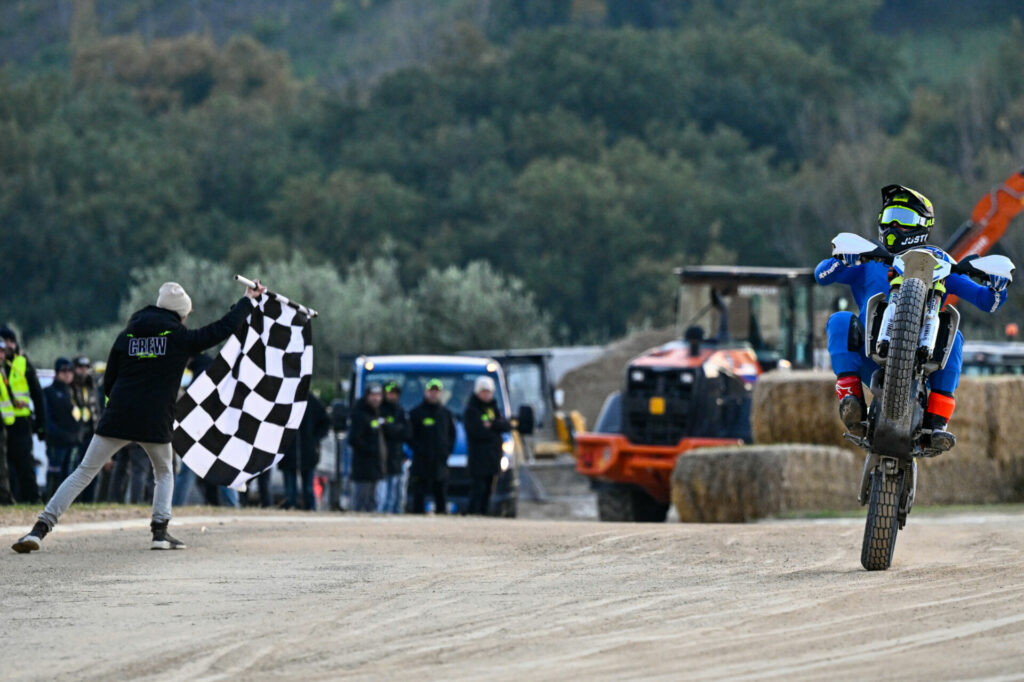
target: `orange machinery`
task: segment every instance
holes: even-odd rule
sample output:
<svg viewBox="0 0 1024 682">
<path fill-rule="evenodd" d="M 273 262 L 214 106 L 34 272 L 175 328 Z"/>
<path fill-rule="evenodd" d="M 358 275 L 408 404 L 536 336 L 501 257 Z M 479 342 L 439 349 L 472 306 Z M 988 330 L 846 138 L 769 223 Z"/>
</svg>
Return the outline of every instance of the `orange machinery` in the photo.
<svg viewBox="0 0 1024 682">
<path fill-rule="evenodd" d="M 598 510 L 602 520 L 635 521 L 662 521 L 666 517 L 671 493 L 671 474 L 678 457 L 699 448 L 742 444 L 750 439 L 751 388 L 763 370 L 779 367 L 810 366 L 813 361 L 813 272 L 808 269 L 717 267 L 678 268 L 680 280 L 680 326 L 687 329 L 684 340 L 647 351 L 628 364 L 622 390 L 609 396 L 592 432 L 577 434 L 575 448 L 577 471 L 591 478 L 598 495 Z M 711 302 L 695 314 L 688 307 L 709 291 Z M 713 339 L 704 339 L 704 327 L 692 323 L 697 321 L 718 329 Z"/>
</svg>

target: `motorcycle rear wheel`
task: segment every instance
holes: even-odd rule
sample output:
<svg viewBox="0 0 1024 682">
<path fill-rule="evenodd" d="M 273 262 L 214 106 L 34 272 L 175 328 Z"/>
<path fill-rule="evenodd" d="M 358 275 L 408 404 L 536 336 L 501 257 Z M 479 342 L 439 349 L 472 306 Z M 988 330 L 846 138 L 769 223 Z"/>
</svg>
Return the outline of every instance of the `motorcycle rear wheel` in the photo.
<svg viewBox="0 0 1024 682">
<path fill-rule="evenodd" d="M 903 471 L 894 474 L 884 475 L 877 467 L 871 474 L 870 492 L 865 530 L 862 547 L 861 563 L 866 570 L 885 570 L 890 567 L 899 528 L 899 509 L 904 477 Z"/>
</svg>

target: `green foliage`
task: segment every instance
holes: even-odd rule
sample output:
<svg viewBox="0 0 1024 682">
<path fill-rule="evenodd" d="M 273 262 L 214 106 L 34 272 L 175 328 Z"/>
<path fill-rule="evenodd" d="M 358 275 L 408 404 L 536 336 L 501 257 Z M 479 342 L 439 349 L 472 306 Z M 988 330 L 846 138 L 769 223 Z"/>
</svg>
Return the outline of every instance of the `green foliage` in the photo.
<svg viewBox="0 0 1024 682">
<path fill-rule="evenodd" d="M 539 312 L 533 296 L 520 279 L 503 276 L 485 261 L 471 262 L 465 269 L 450 266 L 442 270 L 431 269 L 412 293 L 412 300 L 418 312 L 422 328 L 421 337 L 423 346 L 440 351 L 453 351 L 463 349 L 538 347 L 551 343 L 551 321 L 547 315 Z"/>
<path fill-rule="evenodd" d="M 941 28 L 918 0 L 782 0 L 502 1 L 411 4 L 357 1 L 309 3 L 333 43 L 375 42 L 374 50 L 396 55 L 360 72 L 375 78 L 345 87 L 295 79 L 289 57 L 245 36 L 215 42 L 215 32 L 156 39 L 108 34 L 116 21 L 131 22 L 131 11 L 83 0 L 76 15 L 67 70 L 0 69 L 0 210 L 7 258 L 0 260 L 0 276 L 10 294 L 0 298 L 0 318 L 18 320 L 29 334 L 83 347 L 75 331 L 123 322 L 129 308 L 149 302 L 162 279 L 177 279 L 198 297 L 196 321 L 214 318 L 238 293 L 228 276 L 236 270 L 263 277 L 324 314 L 317 335 L 328 362 L 334 353 L 534 344 L 550 338 L 600 340 L 640 325 L 666 323 L 671 317 L 672 267 L 688 263 L 809 264 L 827 255 L 828 238 L 841 229 L 871 234 L 880 186 L 896 181 L 915 186 L 936 200 L 940 242 L 963 220 L 978 197 L 1024 158 L 1024 38 L 1018 24 L 989 29 L 987 49 L 940 78 L 919 64 L 956 26 Z M 281 46 L 320 34 L 300 32 L 308 6 L 262 4 L 260 10 L 289 28 L 263 38 Z M 307 73 L 327 74 L 320 52 L 291 47 Z M 139 12 L 138 22 L 150 21 L 175 3 L 158 3 Z M 1011 230 L 1005 244 L 1024 253 L 1024 235 Z M 401 67 L 406 54 L 436 56 Z M 1019 10 L 991 0 L 1007 16 Z"/>
</svg>

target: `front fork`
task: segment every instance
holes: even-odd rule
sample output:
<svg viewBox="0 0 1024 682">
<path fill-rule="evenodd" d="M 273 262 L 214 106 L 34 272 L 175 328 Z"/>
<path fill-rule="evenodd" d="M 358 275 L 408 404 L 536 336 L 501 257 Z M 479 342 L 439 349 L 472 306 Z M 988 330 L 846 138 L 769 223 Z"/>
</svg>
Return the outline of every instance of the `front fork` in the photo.
<svg viewBox="0 0 1024 682">
<path fill-rule="evenodd" d="M 882 476 L 896 475 L 900 469 L 900 461 L 895 457 L 883 456 L 870 451 L 865 458 L 858 501 L 862 506 L 867 504 L 869 499 L 871 475 L 873 471 L 879 471 Z M 904 467 L 909 474 L 909 486 L 907 477 L 904 478 L 903 489 L 900 494 L 900 505 L 898 516 L 900 530 L 904 527 L 916 496 L 917 470 L 916 458 L 911 457 L 909 467 Z"/>
</svg>

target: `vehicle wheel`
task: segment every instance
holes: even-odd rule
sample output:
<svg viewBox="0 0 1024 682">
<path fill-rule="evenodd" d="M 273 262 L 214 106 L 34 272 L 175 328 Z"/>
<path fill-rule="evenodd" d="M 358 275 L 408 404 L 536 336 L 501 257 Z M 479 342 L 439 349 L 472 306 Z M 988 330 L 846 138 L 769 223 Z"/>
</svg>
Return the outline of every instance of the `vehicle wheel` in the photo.
<svg viewBox="0 0 1024 682">
<path fill-rule="evenodd" d="M 890 345 L 886 366 L 883 390 L 882 411 L 885 418 L 892 422 L 900 422 L 911 412 L 914 396 L 910 395 L 924 312 L 924 302 L 928 289 L 923 281 L 911 278 L 902 284 L 897 295 Z"/>
<path fill-rule="evenodd" d="M 612 484 L 600 488 L 597 493 L 599 520 L 609 522 L 632 522 L 637 521 L 635 511 L 632 490 L 629 486 Z"/>
<path fill-rule="evenodd" d="M 868 570 L 885 570 L 890 567 L 899 527 L 899 506 L 903 483 L 904 472 L 884 476 L 877 468 L 871 474 L 870 492 L 865 530 L 862 547 L 861 564 Z"/>
<path fill-rule="evenodd" d="M 657 523 L 661 523 L 665 522 L 669 509 L 669 504 L 659 502 L 653 498 L 645 491 L 641 489 L 632 490 L 635 519 L 638 522 Z"/>
</svg>

